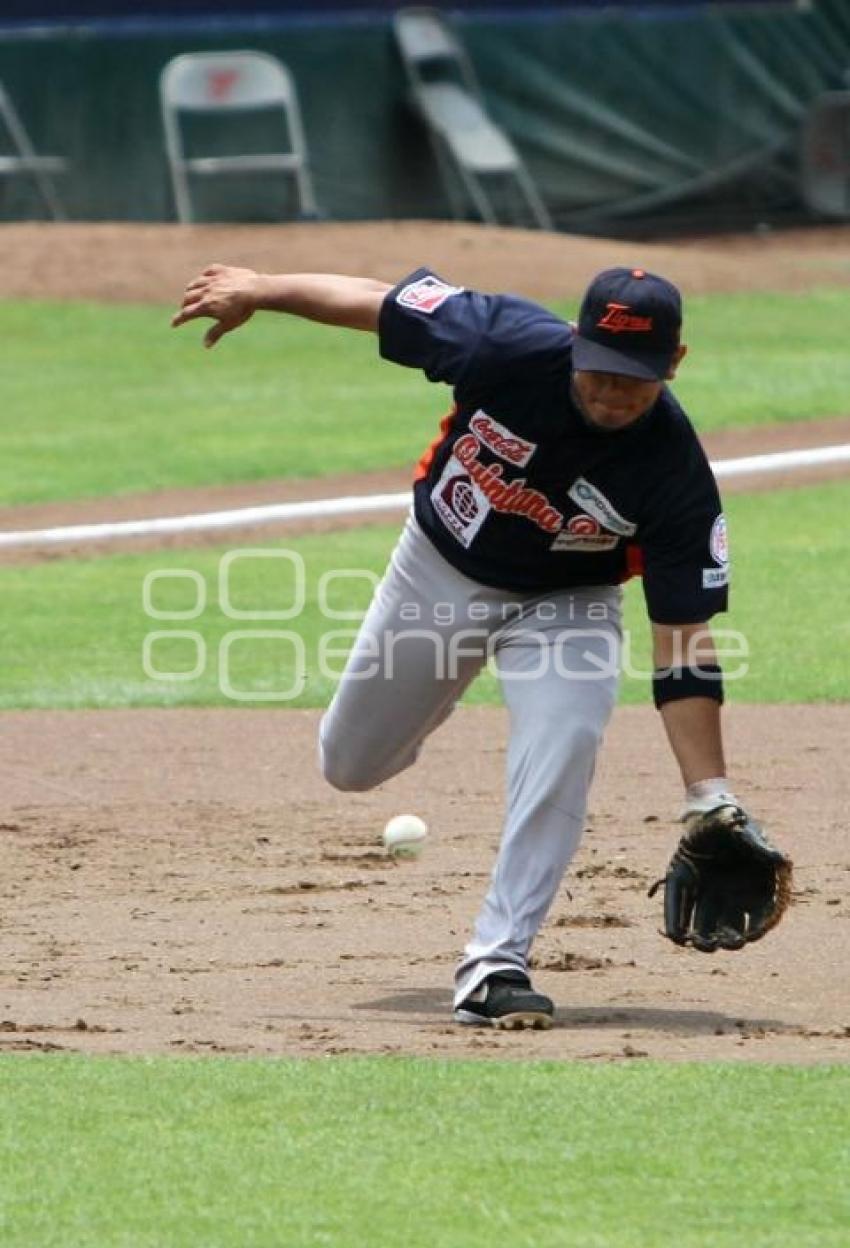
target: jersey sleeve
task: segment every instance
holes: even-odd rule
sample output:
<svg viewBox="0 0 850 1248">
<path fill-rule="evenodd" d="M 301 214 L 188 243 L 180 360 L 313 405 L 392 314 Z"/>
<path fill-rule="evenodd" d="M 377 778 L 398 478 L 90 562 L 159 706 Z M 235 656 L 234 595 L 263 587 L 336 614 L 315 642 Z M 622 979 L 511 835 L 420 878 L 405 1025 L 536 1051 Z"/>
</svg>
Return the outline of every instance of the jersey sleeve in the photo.
<svg viewBox="0 0 850 1248">
<path fill-rule="evenodd" d="M 562 355 L 573 333 L 568 325 L 540 306 L 515 296 L 486 294 L 453 286 L 427 268 L 420 268 L 405 278 L 387 294 L 381 307 L 378 326 L 380 355 L 385 359 L 422 370 L 431 381 L 442 381 L 454 386 L 475 385 L 483 380 L 490 382 L 525 367 L 540 369 L 546 360 Z"/>
<path fill-rule="evenodd" d="M 725 520 L 715 479 L 701 446 L 695 440 L 673 486 L 668 481 L 664 490 L 666 505 L 656 503 L 651 521 L 641 526 L 640 541 L 643 564 L 643 585 L 649 618 L 656 623 L 673 625 L 700 623 L 728 609 L 729 562 Z"/>
</svg>

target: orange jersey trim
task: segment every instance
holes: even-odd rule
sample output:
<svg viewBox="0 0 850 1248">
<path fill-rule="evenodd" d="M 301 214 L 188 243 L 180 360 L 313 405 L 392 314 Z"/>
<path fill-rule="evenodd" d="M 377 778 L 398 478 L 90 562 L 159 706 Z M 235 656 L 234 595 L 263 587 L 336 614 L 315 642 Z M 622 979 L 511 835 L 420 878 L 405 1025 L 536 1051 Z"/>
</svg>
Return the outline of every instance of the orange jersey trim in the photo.
<svg viewBox="0 0 850 1248">
<path fill-rule="evenodd" d="M 623 581 L 630 579 L 636 576 L 642 576 L 644 572 L 644 564 L 643 553 L 641 547 L 634 543 L 627 543 L 626 548 L 626 569 L 623 577 Z"/>
<path fill-rule="evenodd" d="M 440 431 L 438 435 L 432 442 L 417 463 L 414 474 L 414 483 L 427 477 L 438 449 L 448 435 L 450 428 L 458 413 L 458 408 L 456 403 L 445 417 L 440 421 Z"/>
</svg>

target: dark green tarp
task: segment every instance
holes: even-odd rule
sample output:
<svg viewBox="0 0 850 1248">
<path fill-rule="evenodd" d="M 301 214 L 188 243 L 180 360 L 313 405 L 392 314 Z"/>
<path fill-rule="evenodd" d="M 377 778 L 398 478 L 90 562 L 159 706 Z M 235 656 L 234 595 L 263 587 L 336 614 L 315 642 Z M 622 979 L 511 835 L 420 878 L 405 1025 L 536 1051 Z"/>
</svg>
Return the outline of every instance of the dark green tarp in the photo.
<svg viewBox="0 0 850 1248">
<path fill-rule="evenodd" d="M 631 233 L 730 225 L 804 217 L 798 170 L 799 132 L 808 107 L 823 91 L 843 88 L 850 65 L 850 0 L 819 0 L 809 7 L 738 7 L 545 12 L 531 16 L 464 14 L 454 20 L 474 61 L 492 114 L 514 138 L 559 227 L 571 229 Z M 377 18 L 339 23 L 246 24 L 245 28 L 105 35 L 81 29 L 9 33 L 0 38 L 0 79 L 14 98 L 40 151 L 66 156 L 71 168 L 59 183 L 70 219 L 174 220 L 174 211 L 164 152 L 157 88 L 159 72 L 169 58 L 183 51 L 241 47 L 263 48 L 287 62 L 298 83 L 320 207 L 333 220 L 448 216 L 448 206 L 427 138 L 406 104 L 405 80 L 388 20 Z M 274 219 L 285 199 L 281 189 L 247 184 L 205 188 L 201 202 L 208 218 Z M 0 178 L 0 217 L 38 216 L 42 208 L 27 181 Z"/>
</svg>

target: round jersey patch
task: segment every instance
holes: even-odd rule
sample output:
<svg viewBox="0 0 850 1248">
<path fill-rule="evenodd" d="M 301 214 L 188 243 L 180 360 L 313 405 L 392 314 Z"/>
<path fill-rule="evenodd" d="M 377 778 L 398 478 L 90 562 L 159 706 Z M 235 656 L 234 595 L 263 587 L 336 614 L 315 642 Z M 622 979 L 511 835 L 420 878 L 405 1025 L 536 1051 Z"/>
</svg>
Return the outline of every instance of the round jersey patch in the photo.
<svg viewBox="0 0 850 1248">
<path fill-rule="evenodd" d="M 727 526 L 725 516 L 721 513 L 713 522 L 710 538 L 710 552 L 712 557 L 718 564 L 723 565 L 728 564 L 729 558 Z"/>
</svg>

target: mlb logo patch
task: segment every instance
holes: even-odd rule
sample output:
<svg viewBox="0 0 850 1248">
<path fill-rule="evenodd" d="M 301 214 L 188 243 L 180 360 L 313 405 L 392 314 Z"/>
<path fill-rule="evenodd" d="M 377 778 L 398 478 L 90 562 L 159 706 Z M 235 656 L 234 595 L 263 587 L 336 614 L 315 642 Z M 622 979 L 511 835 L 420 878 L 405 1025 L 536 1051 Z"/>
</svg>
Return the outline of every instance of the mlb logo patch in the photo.
<svg viewBox="0 0 850 1248">
<path fill-rule="evenodd" d="M 396 298 L 398 304 L 430 315 L 435 311 L 450 297 L 462 292 L 464 288 L 449 285 L 436 277 L 430 275 L 421 278 L 403 288 Z"/>
</svg>

